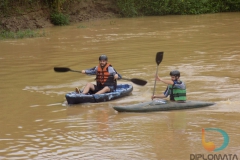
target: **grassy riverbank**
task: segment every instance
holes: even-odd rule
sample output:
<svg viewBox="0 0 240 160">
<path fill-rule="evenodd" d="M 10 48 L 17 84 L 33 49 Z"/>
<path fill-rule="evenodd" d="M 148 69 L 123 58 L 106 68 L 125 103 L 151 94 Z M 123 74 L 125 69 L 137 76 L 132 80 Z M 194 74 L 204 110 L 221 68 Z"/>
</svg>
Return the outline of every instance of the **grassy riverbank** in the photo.
<svg viewBox="0 0 240 160">
<path fill-rule="evenodd" d="M 39 32 L 34 30 L 32 30 L 26 29 L 28 30 L 23 30 L 15 32 L 9 31 L 4 31 L 0 32 L 0 40 L 7 39 L 16 39 L 29 38 L 40 37 L 44 37 L 46 35 L 44 31 L 43 32 Z"/>
<path fill-rule="evenodd" d="M 240 11 L 240 0 L 226 0 L 222 1 L 216 0 L 166 0 L 127 0 L 123 1 L 121 0 L 117 0 L 117 5 L 120 10 L 121 15 L 125 17 L 143 16 L 162 15 L 187 15 L 204 14 L 209 13 L 230 12 L 235 12 Z"/>
<path fill-rule="evenodd" d="M 40 34 L 36 32 L 36 30 L 57 25 L 67 25 L 71 23 L 76 22 L 88 21 L 98 19 L 109 19 L 115 17 L 120 17 L 119 12 L 114 0 L 59 0 L 60 4 L 49 3 L 58 0 L 2 0 L 0 3 L 0 39 L 13 38 L 22 38 L 26 35 L 25 37 L 33 37 L 39 35 L 43 36 L 45 34 Z M 22 32 L 26 30 L 28 30 L 28 32 Z M 29 32 L 30 31 L 33 33 L 29 34 Z"/>
<path fill-rule="evenodd" d="M 67 25 L 73 22 L 87 21 L 97 19 L 103 19 L 117 17 L 127 17 L 168 15 L 187 15 L 226 12 L 236 12 L 240 11 L 240 0 L 226 0 L 224 1 L 214 0 L 159 0 L 108 0 L 2 0 L 0 4 L 0 39 L 11 38 L 19 38 L 41 36 L 45 36 L 34 31 L 40 28 L 50 27 L 56 25 Z"/>
</svg>

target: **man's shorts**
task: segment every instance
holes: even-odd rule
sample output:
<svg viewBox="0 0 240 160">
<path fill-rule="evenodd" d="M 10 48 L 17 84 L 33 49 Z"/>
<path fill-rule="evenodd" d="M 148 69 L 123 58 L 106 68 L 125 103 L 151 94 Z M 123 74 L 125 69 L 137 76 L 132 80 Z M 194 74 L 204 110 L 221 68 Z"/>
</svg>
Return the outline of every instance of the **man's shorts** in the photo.
<svg viewBox="0 0 240 160">
<path fill-rule="evenodd" d="M 95 90 L 90 92 L 92 93 L 90 94 L 94 94 L 101 90 L 105 87 L 107 87 L 105 86 L 100 86 L 94 85 Z M 114 86 L 106 86 L 109 87 L 110 88 L 110 92 L 112 92 L 116 89 L 115 88 Z"/>
</svg>

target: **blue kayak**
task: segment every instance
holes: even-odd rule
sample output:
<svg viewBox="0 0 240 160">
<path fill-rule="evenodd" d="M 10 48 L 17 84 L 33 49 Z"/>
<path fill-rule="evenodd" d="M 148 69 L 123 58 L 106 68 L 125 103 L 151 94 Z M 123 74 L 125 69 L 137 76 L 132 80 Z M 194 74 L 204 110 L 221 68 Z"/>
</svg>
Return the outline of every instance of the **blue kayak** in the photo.
<svg viewBox="0 0 240 160">
<path fill-rule="evenodd" d="M 69 104 L 89 103 L 95 103 L 108 101 L 112 100 L 126 96 L 130 95 L 133 89 L 133 86 L 128 84 L 119 84 L 118 86 L 117 84 L 116 90 L 113 92 L 106 93 L 102 94 L 84 94 L 73 92 L 67 93 L 65 96 L 68 103 Z"/>
<path fill-rule="evenodd" d="M 156 99 L 156 100 L 145 102 L 140 103 L 131 105 L 123 106 L 115 106 L 113 107 L 116 111 L 121 112 L 146 112 L 161 111 L 178 110 L 196 108 L 205 107 L 210 106 L 216 104 L 211 102 L 197 101 L 191 101 L 181 102 L 177 102 L 166 100 L 160 99 Z"/>
</svg>

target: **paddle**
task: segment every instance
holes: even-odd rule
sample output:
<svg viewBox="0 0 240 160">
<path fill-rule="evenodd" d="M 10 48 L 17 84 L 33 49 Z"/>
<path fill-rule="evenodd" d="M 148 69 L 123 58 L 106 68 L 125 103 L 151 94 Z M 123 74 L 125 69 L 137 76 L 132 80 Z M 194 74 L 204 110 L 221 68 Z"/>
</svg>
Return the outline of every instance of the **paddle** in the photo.
<svg viewBox="0 0 240 160">
<path fill-rule="evenodd" d="M 62 67 L 54 67 L 54 71 L 57 72 L 66 72 L 70 71 L 72 72 L 76 72 L 83 73 L 81 71 L 71 70 L 70 68 Z"/>
<path fill-rule="evenodd" d="M 130 81 L 138 85 L 139 85 L 143 86 L 147 84 L 147 81 L 141 79 L 135 78 L 130 79 L 124 78 L 119 78 L 121 79 Z"/>
<path fill-rule="evenodd" d="M 127 80 L 132 82 L 138 85 L 139 85 L 143 86 L 147 84 L 147 81 L 141 79 L 135 78 L 129 79 L 121 77 L 120 78 L 120 79 Z M 76 72 L 83 73 L 80 71 L 72 70 L 72 69 L 64 67 L 54 67 L 54 71 L 57 72 L 66 72 L 70 71 L 72 72 Z"/>
<path fill-rule="evenodd" d="M 163 58 L 163 52 L 157 52 L 156 57 L 157 68 L 155 77 L 157 76 L 158 72 L 158 67 L 161 62 Z M 156 79 L 156 77 L 155 79 L 154 88 L 153 93 L 153 97 L 155 93 Z"/>
</svg>

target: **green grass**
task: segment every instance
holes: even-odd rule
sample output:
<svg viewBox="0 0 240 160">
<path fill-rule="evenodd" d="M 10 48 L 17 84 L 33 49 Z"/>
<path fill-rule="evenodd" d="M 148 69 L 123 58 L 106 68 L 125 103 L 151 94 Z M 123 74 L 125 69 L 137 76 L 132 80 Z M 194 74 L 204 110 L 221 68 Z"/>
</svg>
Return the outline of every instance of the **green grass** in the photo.
<svg viewBox="0 0 240 160">
<path fill-rule="evenodd" d="M 229 12 L 233 12 L 240 11 L 240 0 L 223 0 L 225 1 L 219 0 L 116 0 L 116 4 L 120 10 L 120 14 L 124 17 L 148 16 L 159 15 L 192 15 L 210 13 Z"/>
<path fill-rule="evenodd" d="M 45 31 L 40 32 L 31 30 L 29 29 L 26 30 L 14 32 L 10 31 L 5 31 L 5 30 L 0 32 L 0 40 L 9 39 L 18 39 L 27 38 L 42 37 L 46 36 L 46 35 Z"/>
<path fill-rule="evenodd" d="M 69 25 L 69 16 L 62 13 L 52 13 L 50 17 L 51 17 L 51 22 L 55 25 L 61 26 L 65 25 Z"/>
</svg>

